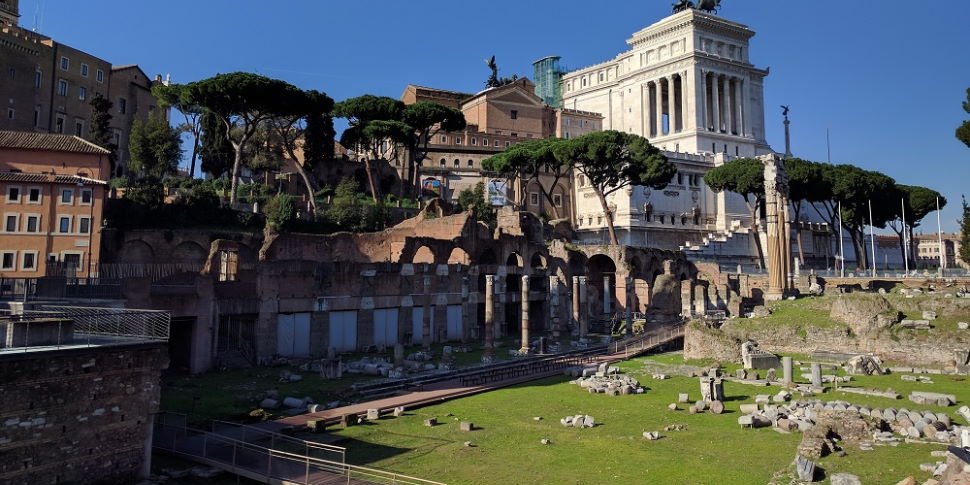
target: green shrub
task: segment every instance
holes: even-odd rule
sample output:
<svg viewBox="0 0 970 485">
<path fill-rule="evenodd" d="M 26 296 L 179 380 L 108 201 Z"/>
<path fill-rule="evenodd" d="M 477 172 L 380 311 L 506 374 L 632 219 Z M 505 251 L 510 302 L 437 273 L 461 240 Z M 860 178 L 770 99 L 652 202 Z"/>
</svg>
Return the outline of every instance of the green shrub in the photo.
<svg viewBox="0 0 970 485">
<path fill-rule="evenodd" d="M 287 194 L 278 194 L 277 196 L 269 200 L 264 207 L 264 213 L 268 224 L 274 229 L 278 231 L 283 231 L 288 230 L 292 223 L 297 218 L 294 197 Z"/>
</svg>

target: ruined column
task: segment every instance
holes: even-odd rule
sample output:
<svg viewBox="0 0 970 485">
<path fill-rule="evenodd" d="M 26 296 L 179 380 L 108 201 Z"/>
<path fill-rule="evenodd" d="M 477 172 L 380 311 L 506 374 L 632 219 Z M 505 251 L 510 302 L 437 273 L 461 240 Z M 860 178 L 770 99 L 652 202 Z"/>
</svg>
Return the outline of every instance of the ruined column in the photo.
<svg viewBox="0 0 970 485">
<path fill-rule="evenodd" d="M 814 388 L 822 388 L 822 382 L 821 367 L 819 363 L 811 363 L 811 383 Z"/>
<path fill-rule="evenodd" d="M 609 275 L 603 274 L 603 314 L 611 314 L 611 296 L 610 279 Z"/>
<path fill-rule="evenodd" d="M 626 335 L 632 335 L 633 331 L 633 311 L 632 309 L 635 296 L 633 285 L 633 278 L 629 277 L 625 277 L 626 303 L 625 307 Z"/>
<path fill-rule="evenodd" d="M 494 314 L 495 286 L 495 275 L 486 275 L 485 300 L 485 334 L 484 353 L 482 361 L 489 364 L 494 358 Z"/>
<path fill-rule="evenodd" d="M 766 257 L 768 268 L 768 286 L 763 297 L 769 301 L 783 299 L 786 295 L 788 286 L 790 265 L 786 260 L 790 254 L 790 246 L 786 252 L 785 246 L 789 244 L 786 232 L 788 227 L 787 220 L 787 211 L 783 204 L 787 204 L 788 184 L 781 161 L 778 155 L 773 154 L 760 157 L 765 166 L 764 172 L 767 248 Z"/>
<path fill-rule="evenodd" d="M 556 276 L 549 276 L 550 300 L 550 309 L 553 339 L 557 342 L 561 341 L 562 328 L 560 314 L 560 279 Z"/>
<path fill-rule="evenodd" d="M 524 274 L 521 278 L 521 336 L 522 342 L 519 350 L 523 353 L 529 353 L 529 343 L 530 339 L 529 330 L 529 288 L 530 276 Z"/>
<path fill-rule="evenodd" d="M 469 329 L 467 324 L 469 320 L 469 280 L 468 276 L 462 276 L 461 299 L 461 308 L 462 312 L 461 317 L 461 343 L 463 344 L 467 343 Z"/>
<path fill-rule="evenodd" d="M 793 363 L 791 357 L 784 356 L 782 357 L 783 375 L 783 383 L 787 385 L 791 384 L 793 381 Z"/>
<path fill-rule="evenodd" d="M 580 280 L 578 276 L 572 276 L 572 324 L 575 328 L 579 329 L 581 337 L 585 336 L 580 324 Z"/>
<path fill-rule="evenodd" d="M 423 280 L 425 297 L 423 303 L 422 334 L 422 349 L 428 352 L 431 348 L 431 302 L 432 298 L 431 289 L 431 284 L 432 278 L 429 276 L 424 276 Z"/>
<path fill-rule="evenodd" d="M 579 278 L 580 306 L 579 304 L 580 320 L 580 336 L 584 338 L 588 335 L 589 317 L 589 311 L 587 305 L 588 297 L 587 293 L 588 291 L 588 277 L 584 276 Z"/>
</svg>

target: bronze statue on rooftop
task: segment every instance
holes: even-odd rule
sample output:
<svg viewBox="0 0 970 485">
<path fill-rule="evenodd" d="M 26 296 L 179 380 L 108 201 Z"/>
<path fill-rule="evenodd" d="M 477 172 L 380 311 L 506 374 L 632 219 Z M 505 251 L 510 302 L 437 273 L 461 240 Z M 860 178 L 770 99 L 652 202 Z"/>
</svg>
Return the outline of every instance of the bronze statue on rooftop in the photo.
<svg viewBox="0 0 970 485">
<path fill-rule="evenodd" d="M 517 75 L 514 75 L 510 78 L 498 78 L 498 67 L 496 61 L 496 57 L 493 55 L 490 60 L 485 60 L 486 64 L 492 72 L 485 84 L 487 88 L 491 88 L 500 87 L 511 83 L 517 80 Z"/>
<path fill-rule="evenodd" d="M 679 0 L 672 4 L 673 9 L 673 13 L 677 13 L 691 9 L 698 9 L 710 13 L 716 13 L 719 9 L 721 0 L 699 0 L 696 2 L 689 0 Z"/>
<path fill-rule="evenodd" d="M 672 3 L 673 9 L 673 13 L 678 13 L 695 7 L 693 1 L 687 0 L 679 0 L 673 4 Z"/>
</svg>

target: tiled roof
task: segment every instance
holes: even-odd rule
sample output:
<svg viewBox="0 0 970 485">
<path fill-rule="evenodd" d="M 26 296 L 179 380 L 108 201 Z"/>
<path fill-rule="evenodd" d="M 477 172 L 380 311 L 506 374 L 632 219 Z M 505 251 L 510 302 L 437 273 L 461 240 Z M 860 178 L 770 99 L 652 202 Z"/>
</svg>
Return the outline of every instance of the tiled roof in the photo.
<svg viewBox="0 0 970 485">
<path fill-rule="evenodd" d="M 74 175 L 12 172 L 0 172 L 0 182 L 38 183 L 84 184 L 89 185 L 107 185 L 106 181 Z"/>
<path fill-rule="evenodd" d="M 110 151 L 95 144 L 78 137 L 70 135 L 38 133 L 0 130 L 0 148 L 12 148 L 32 150 L 39 150 L 108 155 Z"/>
</svg>

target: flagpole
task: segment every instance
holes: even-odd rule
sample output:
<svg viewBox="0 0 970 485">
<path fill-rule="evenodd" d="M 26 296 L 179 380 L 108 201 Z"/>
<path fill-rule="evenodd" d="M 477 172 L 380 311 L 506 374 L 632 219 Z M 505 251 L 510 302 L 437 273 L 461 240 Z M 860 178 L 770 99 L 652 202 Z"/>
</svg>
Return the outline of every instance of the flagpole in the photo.
<svg viewBox="0 0 970 485">
<path fill-rule="evenodd" d="M 943 244 L 942 233 L 941 218 L 939 202 L 939 196 L 936 199 L 936 204 L 938 224 L 938 240 L 939 244 L 940 264 L 940 277 L 946 276 L 944 272 L 946 267 L 945 260 L 945 250 Z"/>
<path fill-rule="evenodd" d="M 845 277 L 845 264 L 844 243 L 843 239 L 844 223 L 842 219 L 842 205 L 840 200 L 839 205 L 839 230 L 838 234 L 839 240 L 839 250 L 841 262 L 840 275 L 841 279 Z"/>
<path fill-rule="evenodd" d="M 909 246 L 908 245 L 908 235 L 906 223 L 905 204 L 905 200 L 901 198 L 902 218 L 902 224 L 904 252 L 904 256 L 905 272 L 907 276 L 909 272 L 908 259 Z"/>
<path fill-rule="evenodd" d="M 870 231 L 870 235 L 872 251 L 872 275 L 874 279 L 877 276 L 876 269 L 876 254 L 874 236 L 874 224 L 872 214 L 872 210 L 871 199 L 868 201 L 869 205 L 869 213 Z"/>
</svg>

